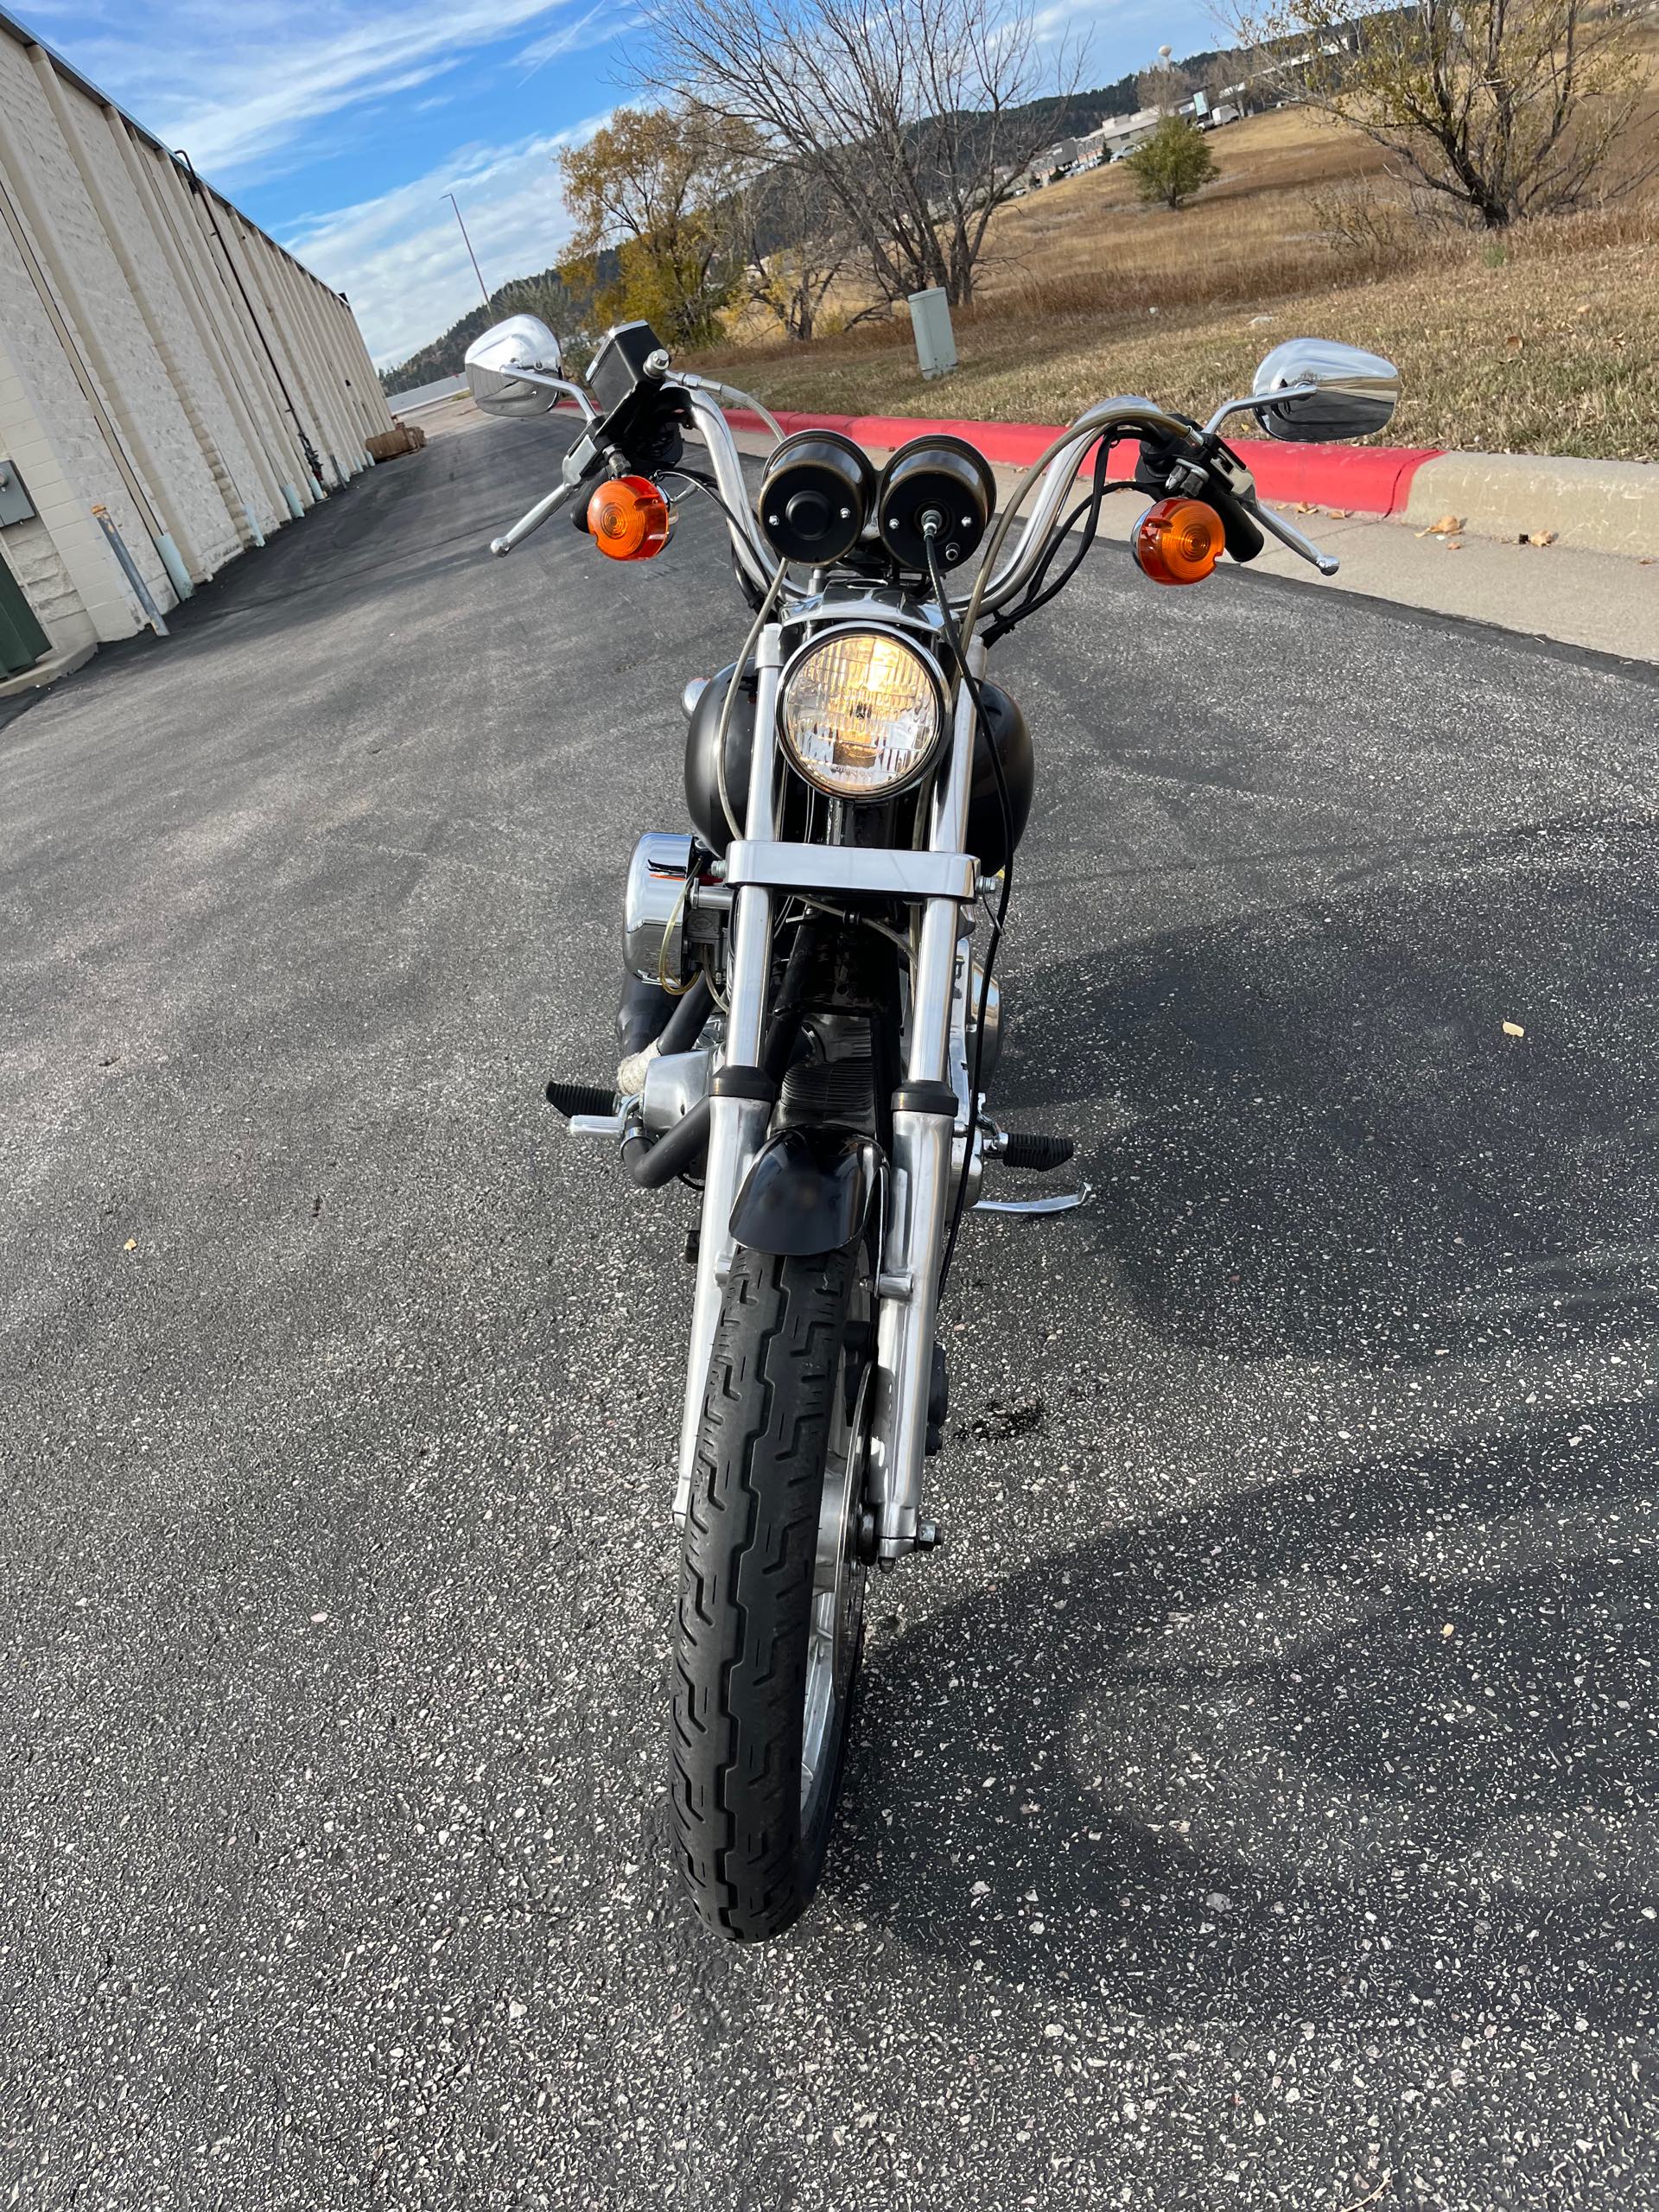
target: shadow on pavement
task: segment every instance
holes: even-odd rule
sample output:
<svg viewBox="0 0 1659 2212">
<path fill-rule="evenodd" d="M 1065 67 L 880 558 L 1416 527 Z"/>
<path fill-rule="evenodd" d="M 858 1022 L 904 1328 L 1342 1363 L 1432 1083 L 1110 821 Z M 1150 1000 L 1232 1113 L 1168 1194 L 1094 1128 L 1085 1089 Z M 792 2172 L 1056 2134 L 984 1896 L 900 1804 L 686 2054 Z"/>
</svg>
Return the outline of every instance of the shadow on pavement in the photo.
<svg viewBox="0 0 1659 2212">
<path fill-rule="evenodd" d="M 1033 1567 L 871 1654 L 861 1737 L 831 1885 L 917 1947 L 1024 1985 L 1070 1990 L 1160 2019 L 1389 2020 L 1433 2012 L 1441 2034 L 1478 2018 L 1652 2026 L 1658 2021 L 1659 1743 L 1650 1722 L 1652 1670 L 1659 1643 L 1649 1506 L 1652 1404 L 1601 1407 L 1467 1445 L 1351 1465 L 1158 1519 Z"/>
<path fill-rule="evenodd" d="M 1651 1084 L 1650 1044 L 1659 1017 L 1650 859 L 1659 826 L 1649 817 L 1541 823 L 1333 886 L 1327 894 L 1213 927 L 1102 949 L 1020 980 L 1012 1065 L 994 1103 L 1014 1122 L 1065 1127 L 1067 1103 L 1115 1096 L 1122 1126 L 1084 1154 L 1101 1199 L 1085 1219 L 1102 1268 L 1157 1329 L 1180 1342 L 1242 1357 L 1315 1354 L 1387 1369 L 1478 1351 L 1579 1354 L 1659 1320 L 1653 1229 L 1659 1217 L 1659 1116 Z"/>
<path fill-rule="evenodd" d="M 1102 1198 L 1084 1222 L 1102 1280 L 1178 1357 L 1197 1353 L 1194 1388 L 1225 1391 L 1228 1361 L 1307 1363 L 1248 1489 L 1080 1544 L 874 1649 L 836 1885 L 911 1943 L 1028 1987 L 1067 1989 L 1164 2019 L 1306 2020 L 1659 2024 L 1659 1734 L 1650 1719 L 1659 1630 L 1652 1476 L 1659 1426 L 1642 1350 L 1659 1315 L 1653 1258 L 1659 1195 L 1650 1055 L 1656 1018 L 1649 818 L 1549 823 L 1368 868 L 1320 896 L 1066 960 L 1019 984 L 1022 1027 L 999 1102 L 1015 1121 L 1065 1127 L 1065 1104 L 1116 1098 L 1120 1129 L 1084 1145 Z M 1322 1371 L 1359 1416 L 1342 1442 L 1313 1377 Z"/>
</svg>

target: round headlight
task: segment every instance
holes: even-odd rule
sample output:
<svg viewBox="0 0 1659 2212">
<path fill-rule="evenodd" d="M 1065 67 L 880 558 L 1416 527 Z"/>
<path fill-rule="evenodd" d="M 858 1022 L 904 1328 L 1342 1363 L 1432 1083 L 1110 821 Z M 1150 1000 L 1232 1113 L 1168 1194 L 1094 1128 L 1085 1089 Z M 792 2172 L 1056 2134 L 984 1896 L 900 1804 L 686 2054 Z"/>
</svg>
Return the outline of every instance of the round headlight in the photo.
<svg viewBox="0 0 1659 2212">
<path fill-rule="evenodd" d="M 780 707 L 781 735 L 791 763 L 809 783 L 830 796 L 855 800 L 880 798 L 903 788 L 923 774 L 938 746 L 944 727 L 944 702 L 938 677 L 928 662 L 902 641 L 881 632 L 849 631 L 832 635 L 805 648 L 785 673 Z"/>
</svg>

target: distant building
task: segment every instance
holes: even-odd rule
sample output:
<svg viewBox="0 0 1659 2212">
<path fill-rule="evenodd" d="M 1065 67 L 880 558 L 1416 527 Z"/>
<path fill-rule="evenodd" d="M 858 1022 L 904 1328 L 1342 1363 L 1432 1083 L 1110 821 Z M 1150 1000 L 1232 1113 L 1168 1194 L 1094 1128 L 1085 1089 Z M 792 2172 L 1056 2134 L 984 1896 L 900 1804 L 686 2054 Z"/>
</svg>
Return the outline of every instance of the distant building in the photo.
<svg viewBox="0 0 1659 2212">
<path fill-rule="evenodd" d="M 1056 142 L 1029 164 L 1025 181 L 1028 185 L 1046 183 L 1060 175 L 1095 168 L 1135 149 L 1149 137 L 1160 118 L 1160 110 L 1144 109 L 1133 115 L 1107 119 L 1088 133 Z"/>
<path fill-rule="evenodd" d="M 147 597 L 162 614 L 231 560 L 309 508 L 370 463 L 365 442 L 393 423 L 349 305 L 29 32 L 0 13 L 0 680 L 54 664 L 145 626 Z"/>
<path fill-rule="evenodd" d="M 1151 136 L 1162 118 L 1160 110 L 1149 106 L 1129 115 L 1107 118 L 1087 140 L 1096 162 L 1109 162 L 1135 150 Z"/>
</svg>

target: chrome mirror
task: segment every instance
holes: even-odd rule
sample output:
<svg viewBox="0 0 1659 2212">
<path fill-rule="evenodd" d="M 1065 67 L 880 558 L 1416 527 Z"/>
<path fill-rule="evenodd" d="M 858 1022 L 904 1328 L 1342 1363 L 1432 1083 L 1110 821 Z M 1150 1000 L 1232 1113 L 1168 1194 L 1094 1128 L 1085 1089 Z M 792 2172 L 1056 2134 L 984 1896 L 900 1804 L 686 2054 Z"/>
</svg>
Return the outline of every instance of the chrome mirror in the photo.
<svg viewBox="0 0 1659 2212">
<path fill-rule="evenodd" d="M 1274 348 L 1261 363 L 1254 380 L 1252 402 L 1262 428 L 1269 436 L 1287 441 L 1325 442 L 1363 437 L 1383 429 L 1392 417 L 1400 391 L 1400 371 L 1384 358 L 1346 345 L 1314 339 L 1294 339 Z"/>
<path fill-rule="evenodd" d="M 557 404 L 561 392 L 540 379 L 558 379 L 563 359 L 558 338 L 537 316 L 518 314 L 489 328 L 467 348 L 463 362 L 472 395 L 479 407 L 492 415 L 512 417 L 540 416 Z"/>
</svg>

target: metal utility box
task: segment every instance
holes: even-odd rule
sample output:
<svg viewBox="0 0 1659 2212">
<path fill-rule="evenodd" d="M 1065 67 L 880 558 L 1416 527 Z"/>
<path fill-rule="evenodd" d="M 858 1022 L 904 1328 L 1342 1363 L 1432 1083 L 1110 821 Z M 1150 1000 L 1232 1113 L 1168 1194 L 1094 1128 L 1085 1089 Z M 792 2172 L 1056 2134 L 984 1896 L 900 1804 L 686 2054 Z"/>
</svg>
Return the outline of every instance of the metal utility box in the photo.
<svg viewBox="0 0 1659 2212">
<path fill-rule="evenodd" d="M 49 651 L 49 641 L 4 559 L 0 556 L 0 679 L 21 673 L 34 666 Z"/>
<path fill-rule="evenodd" d="M 908 296 L 919 366 L 925 378 L 936 378 L 953 371 L 958 364 L 947 296 L 943 289 L 933 288 Z"/>
<path fill-rule="evenodd" d="M 0 458 L 0 527 L 35 518 L 36 512 L 21 477 L 13 464 L 4 458 Z"/>
</svg>

